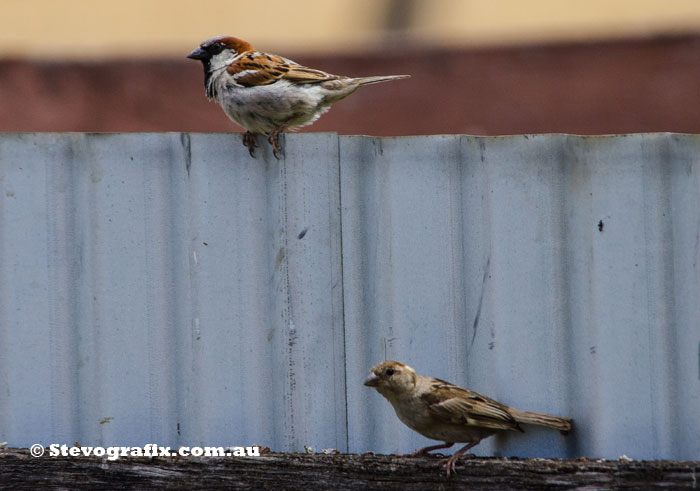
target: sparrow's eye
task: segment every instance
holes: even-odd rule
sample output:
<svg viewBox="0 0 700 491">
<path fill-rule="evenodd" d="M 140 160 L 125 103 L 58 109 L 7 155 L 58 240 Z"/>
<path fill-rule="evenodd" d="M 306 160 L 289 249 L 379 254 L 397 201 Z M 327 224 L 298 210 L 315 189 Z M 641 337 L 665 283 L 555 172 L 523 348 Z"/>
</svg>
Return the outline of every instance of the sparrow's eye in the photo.
<svg viewBox="0 0 700 491">
<path fill-rule="evenodd" d="M 396 371 L 392 368 L 388 368 L 385 372 L 387 376 L 392 376 L 395 372 Z"/>
</svg>

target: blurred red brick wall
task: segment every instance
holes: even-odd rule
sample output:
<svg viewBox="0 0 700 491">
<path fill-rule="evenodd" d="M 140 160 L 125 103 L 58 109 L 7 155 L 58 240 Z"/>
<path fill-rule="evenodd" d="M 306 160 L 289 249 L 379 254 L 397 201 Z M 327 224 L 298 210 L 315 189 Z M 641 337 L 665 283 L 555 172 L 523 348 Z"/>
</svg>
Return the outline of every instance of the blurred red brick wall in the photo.
<svg viewBox="0 0 700 491">
<path fill-rule="evenodd" d="M 366 87 L 341 102 L 306 131 L 334 131 L 344 134 L 392 135 L 461 133 L 485 135 L 554 132 L 589 134 L 659 131 L 700 133 L 700 36 L 678 37 L 563 45 L 466 49 L 415 49 L 408 47 L 363 55 L 307 56 L 297 53 L 281 53 L 303 64 L 344 75 L 411 74 L 411 79 Z M 83 131 L 110 132 L 133 131 L 240 131 L 215 104 L 205 101 L 201 64 L 184 58 L 180 60 L 128 61 L 97 63 L 57 63 L 0 60 L 0 131 Z"/>
</svg>

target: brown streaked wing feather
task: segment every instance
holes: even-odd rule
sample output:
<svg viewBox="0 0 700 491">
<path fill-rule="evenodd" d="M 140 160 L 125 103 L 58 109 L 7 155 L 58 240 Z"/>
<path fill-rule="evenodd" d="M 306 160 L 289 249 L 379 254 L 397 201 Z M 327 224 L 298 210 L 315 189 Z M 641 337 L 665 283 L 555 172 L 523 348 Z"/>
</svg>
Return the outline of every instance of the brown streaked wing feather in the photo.
<svg viewBox="0 0 700 491">
<path fill-rule="evenodd" d="M 281 57 L 259 52 L 249 52 L 234 62 L 227 68 L 227 72 L 232 75 L 238 84 L 248 87 L 272 84 L 278 80 L 284 78 L 302 84 L 318 83 L 331 80 L 337 80 L 341 77 L 318 70 L 308 68 Z"/>
<path fill-rule="evenodd" d="M 239 84 L 247 87 L 265 85 L 273 83 L 287 74 L 291 68 L 290 64 L 280 57 L 258 52 L 250 52 L 241 57 L 234 62 L 227 68 L 227 72 L 234 77 L 235 81 Z"/>
<path fill-rule="evenodd" d="M 284 78 L 291 80 L 297 83 L 318 83 L 331 80 L 336 80 L 340 78 L 339 76 L 326 73 L 320 70 L 312 69 L 300 65 L 292 64 L 289 72 L 284 75 Z"/>
<path fill-rule="evenodd" d="M 422 397 L 429 403 L 429 410 L 438 416 L 448 419 L 451 423 L 476 425 L 488 428 L 507 430 L 522 430 L 517 422 L 509 412 L 508 407 L 475 392 L 467 390 L 441 380 L 435 379 L 432 385 L 434 390 Z"/>
</svg>

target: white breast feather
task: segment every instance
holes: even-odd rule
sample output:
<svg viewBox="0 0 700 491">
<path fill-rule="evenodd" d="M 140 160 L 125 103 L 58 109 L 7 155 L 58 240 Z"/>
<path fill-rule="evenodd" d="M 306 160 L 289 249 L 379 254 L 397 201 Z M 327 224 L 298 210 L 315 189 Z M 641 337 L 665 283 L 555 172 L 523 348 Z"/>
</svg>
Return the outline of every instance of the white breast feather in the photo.
<svg viewBox="0 0 700 491">
<path fill-rule="evenodd" d="M 279 80 L 273 84 L 250 87 L 241 87 L 232 83 L 235 79 L 223 73 L 212 82 L 218 84 L 218 102 L 231 119 L 246 129 L 254 133 L 268 134 L 278 127 L 286 123 L 292 126 L 299 127 L 311 124 L 330 108 L 330 104 L 322 104 L 324 97 L 328 91 L 317 84 L 296 85 L 286 80 Z"/>
</svg>

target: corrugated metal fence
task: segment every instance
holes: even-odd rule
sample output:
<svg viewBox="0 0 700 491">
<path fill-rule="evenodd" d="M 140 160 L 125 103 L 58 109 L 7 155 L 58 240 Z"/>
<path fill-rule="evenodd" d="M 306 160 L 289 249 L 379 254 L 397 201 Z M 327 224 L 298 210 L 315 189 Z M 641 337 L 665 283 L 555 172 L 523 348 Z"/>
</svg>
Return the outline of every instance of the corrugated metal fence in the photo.
<svg viewBox="0 0 700 491">
<path fill-rule="evenodd" d="M 574 417 L 577 430 L 566 438 L 544 428 L 487 440 L 475 449 L 479 454 L 700 459 L 700 136 L 661 134 L 596 137 L 557 135 L 494 137 L 440 136 L 380 138 L 312 134 L 286 135 L 286 159 L 277 162 L 266 147 L 252 160 L 236 134 L 6 134 L 0 136 L 0 439 L 18 447 L 38 443 L 205 445 L 265 444 L 277 450 L 337 448 L 343 451 L 407 452 L 429 442 L 401 425 L 387 401 L 361 383 L 371 365 L 386 358 L 404 361 L 420 372 L 465 385 L 516 407 Z"/>
</svg>

